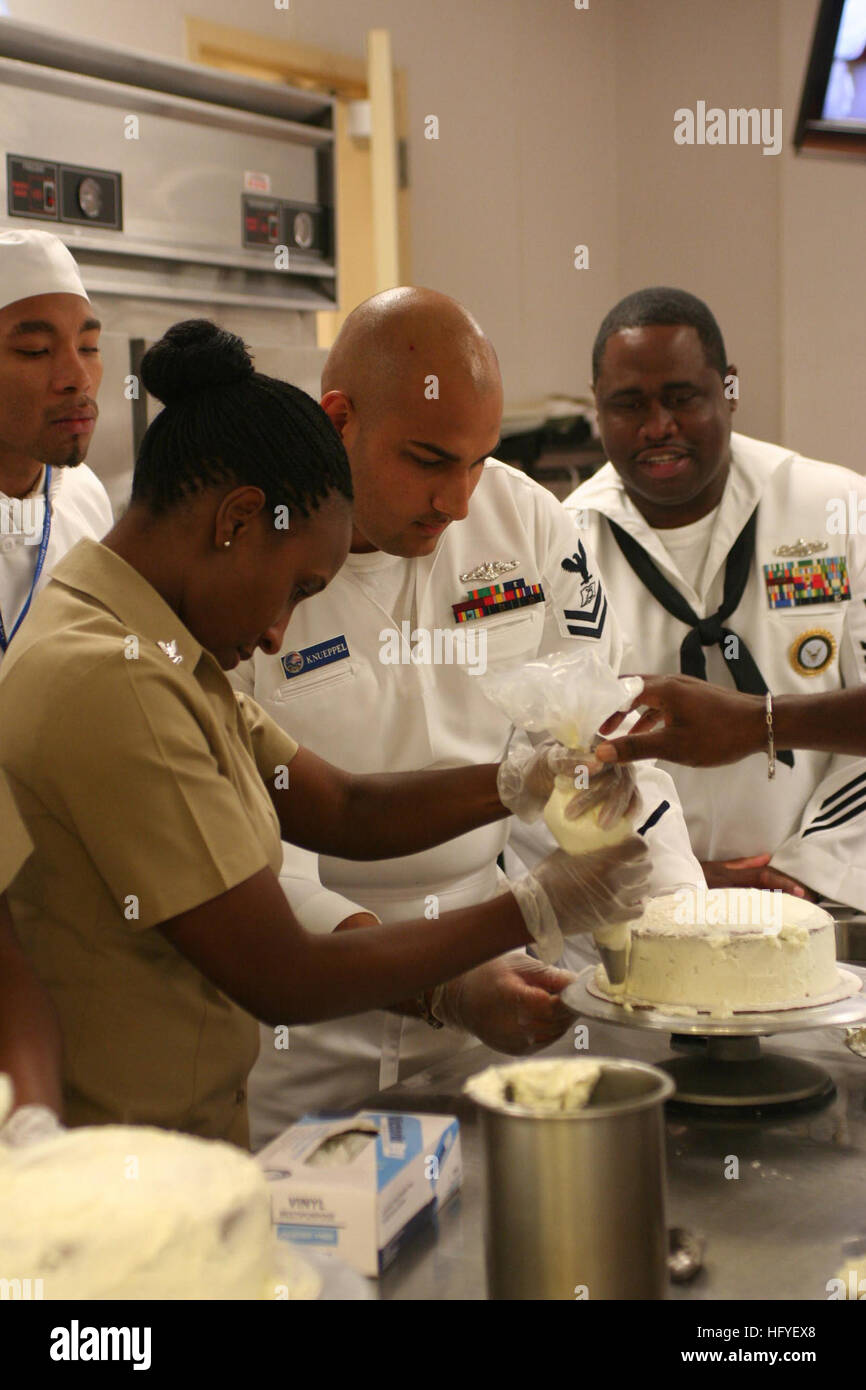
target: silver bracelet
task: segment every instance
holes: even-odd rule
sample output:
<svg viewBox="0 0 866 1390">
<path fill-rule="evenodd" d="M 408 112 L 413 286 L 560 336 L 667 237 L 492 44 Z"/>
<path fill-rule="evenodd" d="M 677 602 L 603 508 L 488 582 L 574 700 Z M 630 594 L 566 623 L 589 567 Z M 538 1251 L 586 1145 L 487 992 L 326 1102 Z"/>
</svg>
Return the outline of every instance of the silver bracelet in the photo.
<svg viewBox="0 0 866 1390">
<path fill-rule="evenodd" d="M 768 781 L 775 778 L 776 764 L 773 719 L 773 695 L 768 691 L 766 695 L 766 718 L 768 745 L 767 751 L 768 761 Z"/>
</svg>

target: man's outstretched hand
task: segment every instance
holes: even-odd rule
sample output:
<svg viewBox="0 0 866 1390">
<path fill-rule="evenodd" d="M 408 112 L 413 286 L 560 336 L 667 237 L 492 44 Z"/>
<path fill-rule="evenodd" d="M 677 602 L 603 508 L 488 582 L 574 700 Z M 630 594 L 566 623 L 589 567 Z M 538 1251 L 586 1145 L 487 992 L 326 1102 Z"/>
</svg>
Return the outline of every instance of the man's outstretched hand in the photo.
<svg viewBox="0 0 866 1390">
<path fill-rule="evenodd" d="M 630 708 L 645 710 L 628 733 L 612 741 L 598 744 L 593 751 L 600 762 L 626 763 L 646 758 L 659 758 L 690 767 L 707 767 L 729 764 L 767 747 L 764 701 L 761 696 L 745 695 L 687 676 L 643 676 L 644 688 Z M 616 732 L 627 712 L 614 715 L 601 726 L 600 733 L 603 738 Z"/>
</svg>

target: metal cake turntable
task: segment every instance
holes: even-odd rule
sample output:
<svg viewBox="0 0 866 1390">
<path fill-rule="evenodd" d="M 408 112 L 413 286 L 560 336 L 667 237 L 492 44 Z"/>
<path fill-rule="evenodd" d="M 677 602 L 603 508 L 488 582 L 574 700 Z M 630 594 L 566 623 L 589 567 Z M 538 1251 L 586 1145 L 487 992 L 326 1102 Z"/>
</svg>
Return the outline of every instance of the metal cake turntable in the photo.
<svg viewBox="0 0 866 1390">
<path fill-rule="evenodd" d="M 608 1023 L 693 1038 L 699 1050 L 695 1055 L 667 1058 L 655 1063 L 675 1080 L 676 1092 L 671 1105 L 753 1109 L 774 1106 L 815 1106 L 831 1098 L 836 1090 L 830 1074 L 817 1064 L 785 1053 L 763 1054 L 760 1038 L 787 1032 L 858 1024 L 866 1021 L 866 995 L 862 990 L 832 1002 L 765 1013 L 739 1013 L 723 1017 L 665 1012 L 661 1009 L 635 1005 L 631 1012 L 590 987 L 598 969 L 593 964 L 582 971 L 575 982 L 560 997 L 576 1014 Z M 866 970 L 848 965 L 839 971 L 850 987 L 866 982 Z"/>
</svg>

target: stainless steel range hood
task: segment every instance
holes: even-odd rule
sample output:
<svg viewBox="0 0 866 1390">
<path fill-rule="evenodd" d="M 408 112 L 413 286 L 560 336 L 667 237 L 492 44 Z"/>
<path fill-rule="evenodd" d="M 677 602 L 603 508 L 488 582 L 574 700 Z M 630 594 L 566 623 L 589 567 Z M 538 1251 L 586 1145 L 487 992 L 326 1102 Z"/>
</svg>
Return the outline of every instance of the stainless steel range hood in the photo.
<svg viewBox="0 0 866 1390">
<path fill-rule="evenodd" d="M 327 97 L 84 41 L 16 21 L 0 19 L 0 176 L 3 180 L 0 227 L 40 226 L 61 236 L 81 264 L 88 290 L 109 295 L 254 308 L 333 309 L 337 298 L 334 237 L 333 102 Z"/>
</svg>

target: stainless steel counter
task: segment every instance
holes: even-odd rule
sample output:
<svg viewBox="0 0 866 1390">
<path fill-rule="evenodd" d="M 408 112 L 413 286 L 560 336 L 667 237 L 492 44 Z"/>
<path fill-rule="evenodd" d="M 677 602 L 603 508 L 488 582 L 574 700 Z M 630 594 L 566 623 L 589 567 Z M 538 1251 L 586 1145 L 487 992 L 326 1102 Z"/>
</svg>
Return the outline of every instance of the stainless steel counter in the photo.
<svg viewBox="0 0 866 1390">
<path fill-rule="evenodd" d="M 707 1237 L 703 1269 L 692 1284 L 669 1287 L 672 1299 L 827 1299 L 826 1283 L 843 1263 L 843 1242 L 866 1233 L 866 1061 L 844 1047 L 844 1029 L 835 1027 L 764 1039 L 763 1050 L 806 1057 L 826 1068 L 837 1086 L 837 1096 L 818 1111 L 781 1115 L 765 1109 L 762 1118 L 718 1118 L 669 1110 L 666 1120 L 668 1176 L 668 1226 L 685 1226 Z M 486 1298 L 482 1227 L 482 1153 L 474 1107 L 460 1094 L 464 1078 L 501 1057 L 478 1045 L 379 1094 L 372 1103 L 387 1110 L 456 1113 L 461 1121 L 464 1170 L 463 1190 L 440 1214 L 437 1233 L 425 1231 L 403 1250 L 379 1282 L 379 1297 L 390 1300 L 464 1300 Z M 673 1055 L 666 1036 L 583 1019 L 589 1031 L 589 1050 L 576 1053 L 571 1032 L 540 1056 L 607 1055 L 656 1062 Z"/>
</svg>

